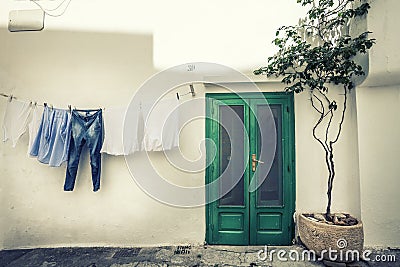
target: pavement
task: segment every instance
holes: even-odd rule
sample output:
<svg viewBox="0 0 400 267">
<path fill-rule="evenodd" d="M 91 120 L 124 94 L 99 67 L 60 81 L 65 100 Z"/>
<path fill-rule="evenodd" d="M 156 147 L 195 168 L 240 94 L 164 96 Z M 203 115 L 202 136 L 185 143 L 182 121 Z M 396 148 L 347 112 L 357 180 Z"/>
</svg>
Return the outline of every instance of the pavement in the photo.
<svg viewBox="0 0 400 267">
<path fill-rule="evenodd" d="M 25 249 L 15 250 L 0 250 L 0 267 L 57 267 L 61 266 L 70 267 L 157 267 L 176 267 L 181 266 L 200 267 L 207 266 L 218 267 L 233 266 L 237 267 L 242 266 L 250 267 L 261 266 L 267 267 L 276 266 L 301 267 L 311 266 L 356 267 L 381 266 L 400 266 L 400 249 L 386 249 L 382 250 L 372 249 L 367 261 L 359 261 L 348 264 L 323 261 L 316 259 L 308 260 L 308 256 L 302 257 L 305 248 L 297 245 L 281 247 L 249 246 L 194 246 L 188 245 L 186 246 L 144 247 L 121 248 L 115 247 L 90 247 Z"/>
</svg>

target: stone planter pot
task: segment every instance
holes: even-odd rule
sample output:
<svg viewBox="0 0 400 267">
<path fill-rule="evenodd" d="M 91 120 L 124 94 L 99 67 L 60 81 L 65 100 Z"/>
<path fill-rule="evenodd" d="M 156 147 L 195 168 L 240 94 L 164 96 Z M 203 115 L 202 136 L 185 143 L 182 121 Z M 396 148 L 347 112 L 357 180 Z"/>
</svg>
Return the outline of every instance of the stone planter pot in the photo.
<svg viewBox="0 0 400 267">
<path fill-rule="evenodd" d="M 358 253 L 360 259 L 362 259 L 363 247 L 364 241 L 363 226 L 361 221 L 358 221 L 358 224 L 353 226 L 346 226 L 330 225 L 323 222 L 318 222 L 310 220 L 301 213 L 298 217 L 298 229 L 300 238 L 308 250 L 315 252 L 318 257 L 331 261 L 344 262 L 351 262 L 357 260 L 356 253 Z M 332 254 L 328 254 L 330 250 Z"/>
</svg>

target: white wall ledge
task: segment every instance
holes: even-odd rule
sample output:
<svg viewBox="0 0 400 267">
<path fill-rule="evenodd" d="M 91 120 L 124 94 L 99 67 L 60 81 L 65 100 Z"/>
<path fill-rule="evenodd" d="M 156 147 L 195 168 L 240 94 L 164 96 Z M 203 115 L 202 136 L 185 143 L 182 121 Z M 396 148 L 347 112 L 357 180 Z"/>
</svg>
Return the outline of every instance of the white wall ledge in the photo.
<svg viewBox="0 0 400 267">
<path fill-rule="evenodd" d="M 369 68 L 368 75 L 360 87 L 383 87 L 396 85 L 400 84 L 400 51 L 398 48 L 400 41 L 400 35 L 398 34 L 398 11 L 400 8 L 400 1 L 396 0 L 377 0 L 373 1 L 370 1 L 371 7 L 367 19 L 368 30 L 372 32 L 370 37 L 376 39 L 376 44 L 371 49 L 369 53 Z"/>
</svg>

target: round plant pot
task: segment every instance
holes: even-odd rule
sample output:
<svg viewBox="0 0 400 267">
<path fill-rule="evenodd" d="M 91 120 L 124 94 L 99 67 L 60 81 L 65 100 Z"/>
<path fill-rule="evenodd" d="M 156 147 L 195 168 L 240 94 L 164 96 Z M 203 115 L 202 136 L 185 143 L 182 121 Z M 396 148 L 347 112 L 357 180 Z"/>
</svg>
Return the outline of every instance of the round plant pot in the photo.
<svg viewBox="0 0 400 267">
<path fill-rule="evenodd" d="M 326 224 L 325 222 L 318 222 L 310 220 L 301 213 L 298 217 L 298 229 L 300 238 L 302 242 L 307 248 L 309 251 L 313 251 L 319 258 L 331 261 L 344 262 L 351 262 L 362 258 L 364 240 L 363 227 L 362 222 L 359 220 L 357 225 L 349 226 L 342 226 Z"/>
</svg>

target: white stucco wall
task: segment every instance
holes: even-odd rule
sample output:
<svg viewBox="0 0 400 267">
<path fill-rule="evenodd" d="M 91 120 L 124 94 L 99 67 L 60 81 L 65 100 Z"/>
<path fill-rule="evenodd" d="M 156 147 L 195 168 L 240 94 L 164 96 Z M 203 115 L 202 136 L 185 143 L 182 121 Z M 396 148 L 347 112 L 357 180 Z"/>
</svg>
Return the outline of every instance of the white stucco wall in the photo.
<svg viewBox="0 0 400 267">
<path fill-rule="evenodd" d="M 367 79 L 357 89 L 357 103 L 360 169 L 361 197 L 361 207 L 365 233 L 365 245 L 370 246 L 399 247 L 400 233 L 399 195 L 398 190 L 400 186 L 400 168 L 398 157 L 400 150 L 400 109 L 400 53 L 398 47 L 400 40 L 398 33 L 399 18 L 396 12 L 400 7 L 400 2 L 395 0 L 378 1 L 371 1 L 371 9 L 367 21 L 369 30 L 373 32 L 372 37 L 377 39 L 377 43 L 371 50 L 369 54 L 369 73 Z"/>
<path fill-rule="evenodd" d="M 64 246 L 110 246 L 155 245 L 189 243 L 196 244 L 204 242 L 205 228 L 205 207 L 189 209 L 175 208 L 157 202 L 141 191 L 130 176 L 123 157 L 103 155 L 101 191 L 92 193 L 88 154 L 82 158 L 75 191 L 66 193 L 62 191 L 65 174 L 65 166 L 58 168 L 49 168 L 26 155 L 27 139 L 25 135 L 15 149 L 8 143 L 0 143 L 1 199 L 1 248 Z M 27 33 L 11 34 L 4 30 L 0 34 L 6 41 L 1 57 L 2 84 L 14 84 L 15 88 L 4 86 L 4 91 L 25 99 L 33 99 L 41 102 L 46 101 L 57 107 L 65 107 L 70 103 L 80 108 L 126 106 L 135 89 L 155 71 L 151 62 L 151 37 L 147 35 L 135 35 L 103 33 L 46 31 L 41 33 Z M 320 156 L 321 150 L 311 137 L 310 127 L 315 118 L 309 105 L 307 93 L 295 98 L 296 116 L 297 211 L 323 211 L 325 207 L 326 176 Z M 359 200 L 357 180 L 340 179 L 354 175 L 356 169 L 340 168 L 347 165 L 357 166 L 356 157 L 352 158 L 347 151 L 338 152 L 338 178 L 335 188 L 334 210 L 345 210 L 359 215 Z M 184 156 L 194 160 L 199 156 L 199 145 L 204 138 L 204 122 L 196 121 L 182 132 L 180 139 Z M 163 166 L 163 173 L 173 174 L 172 181 L 190 186 L 204 184 L 204 173 L 191 174 L 178 172 L 166 164 L 162 157 L 153 154 L 155 166 Z M 354 144 L 354 110 L 350 109 L 343 138 L 338 147 L 347 147 L 350 143 Z M 282 85 L 276 82 L 258 83 L 262 91 L 282 91 Z M 218 89 L 196 85 L 197 98 L 203 97 L 205 92 L 218 92 Z M 0 114 L 4 114 L 6 99 L 0 99 Z M 238 90 L 246 91 L 248 87 L 244 84 Z M 184 94 L 188 88 L 176 89 Z M 25 49 L 26 42 L 30 44 L 29 50 Z M 350 187 L 353 193 L 346 194 Z M 183 99 L 192 99 L 188 95 Z"/>
<path fill-rule="evenodd" d="M 42 32 L 20 33 L 8 33 L 6 29 L 9 9 L 32 7 L 32 2 L 7 0 L 0 3 L 0 91 L 17 97 L 50 103 L 57 107 L 65 107 L 69 104 L 82 108 L 126 106 L 137 88 L 148 78 L 164 67 L 193 60 L 208 60 L 235 67 L 246 73 L 264 63 L 266 57 L 272 54 L 272 48 L 269 44 L 278 25 L 296 23 L 299 11 L 291 1 L 252 1 L 234 4 L 229 12 L 221 5 L 205 1 L 197 10 L 213 12 L 205 18 L 182 1 L 169 1 L 168 10 L 163 1 L 151 1 L 139 4 L 135 1 L 112 1 L 99 0 L 87 2 L 73 1 L 64 16 L 57 18 L 46 18 L 46 29 Z M 26 156 L 27 140 L 25 135 L 15 149 L 8 143 L 0 143 L 0 248 L 115 245 L 122 246 L 203 243 L 205 234 L 205 207 L 189 209 L 174 208 L 155 201 L 139 189 L 130 176 L 123 157 L 103 156 L 101 191 L 92 193 L 88 155 L 82 158 L 75 191 L 67 193 L 62 191 L 66 167 L 50 168 Z M 361 95 L 352 93 L 343 136 L 337 146 L 336 163 L 338 172 L 334 190 L 333 211 L 349 211 L 360 216 L 360 190 L 358 162 L 360 158 L 361 172 L 367 174 L 362 182 L 363 190 L 361 196 L 370 209 L 363 209 L 362 217 L 366 225 L 366 239 L 371 245 L 389 242 L 390 238 L 380 241 L 379 237 L 391 235 L 386 231 L 379 232 L 379 227 L 387 218 L 373 224 L 373 210 L 380 209 L 382 202 L 367 202 L 370 197 L 369 190 L 376 187 L 374 177 L 369 175 L 374 165 L 362 154 L 372 141 L 358 134 L 363 149 L 358 153 L 357 129 L 372 125 L 366 119 L 375 116 L 361 101 L 372 94 Z M 296 211 L 324 211 L 326 203 L 326 175 L 320 148 L 311 135 L 311 125 L 316 118 L 309 104 L 308 95 L 304 93 L 295 97 L 296 127 Z M 204 123 L 196 121 L 182 132 L 180 139 L 184 155 L 195 160 L 199 155 L 199 145 L 204 138 Z M 166 173 L 172 173 L 174 182 L 193 186 L 204 183 L 204 173 L 200 172 L 194 175 L 179 173 L 167 166 L 160 155 L 153 155 L 156 165 L 165 166 Z M 393 182 L 396 173 L 394 151 L 385 158 L 392 168 L 386 173 Z M 263 82 L 258 85 L 265 91 L 282 91 L 282 85 L 275 82 Z M 196 85 L 197 98 L 201 98 L 205 92 L 215 92 L 219 90 Z M 6 99 L 0 97 L 0 124 L 5 110 Z M 381 128 L 367 129 L 375 138 Z M 226 27 L 217 27 L 222 17 Z M 399 134 L 395 131 L 388 135 L 393 139 Z M 385 193 L 370 199 L 384 199 Z M 359 115 L 360 110 L 367 110 L 366 115 Z M 388 192 L 393 195 L 395 188 L 391 187 Z M 391 230 L 398 219 L 391 221 Z M 253 8 L 253 12 L 241 12 Z"/>
<path fill-rule="evenodd" d="M 296 204 L 298 212 L 325 212 L 327 201 L 327 181 L 328 173 L 325 166 L 324 151 L 318 142 L 313 139 L 312 134 L 312 129 L 318 119 L 317 115 L 310 104 L 310 97 L 307 93 L 303 93 L 295 97 L 296 140 L 296 172 L 297 193 Z M 353 90 L 348 97 L 348 102 L 345 120 L 340 138 L 335 147 L 334 158 L 336 173 L 332 194 L 332 212 L 348 212 L 360 218 L 360 191 L 358 165 L 357 122 L 357 112 L 355 106 L 355 93 Z M 337 103 L 342 103 L 343 97 L 339 88 L 331 88 L 329 93 L 336 96 L 331 99 L 336 99 Z M 332 127 L 331 133 L 336 133 L 335 127 Z"/>
<path fill-rule="evenodd" d="M 207 0 L 201 2 L 178 0 L 165 1 L 159 0 L 140 1 L 136 0 L 93 0 L 89 1 L 72 1 L 64 14 L 59 17 L 45 16 L 45 30 L 124 33 L 135 34 L 148 34 L 153 36 L 153 63 L 156 69 L 162 69 L 182 63 L 199 61 L 216 62 L 246 71 L 264 63 L 274 48 L 271 42 L 277 28 L 283 25 L 297 23 L 300 14 L 304 14 L 306 10 L 292 0 L 250 0 L 245 2 L 224 0 L 217 1 Z M 0 4 L 0 26 L 7 27 L 8 21 L 8 14 L 10 10 L 30 9 L 38 9 L 36 5 L 28 0 L 3 0 Z M 38 2 L 45 8 L 50 9 L 57 7 L 60 2 L 47 0 Z M 247 55 L 238 59 L 237 54 Z M 53 14 L 59 14 L 63 9 L 58 12 L 49 12 Z"/>
<path fill-rule="evenodd" d="M 360 180 L 361 184 L 362 216 L 365 227 L 365 241 L 366 245 L 398 247 L 400 238 L 400 216 L 398 212 L 399 195 L 397 190 L 400 186 L 400 168 L 398 162 L 398 156 L 400 152 L 400 141 L 398 140 L 400 135 L 400 85 L 395 86 L 379 87 L 364 87 L 358 88 L 357 95 L 357 103 L 359 127 L 360 161 Z"/>
<path fill-rule="evenodd" d="M 202 19 L 202 12 L 196 12 L 183 1 L 168 2 L 168 7 L 164 1 L 112 1 L 100 0 L 87 2 L 73 1 L 65 14 L 57 19 L 46 16 L 44 32 L 11 33 L 7 32 L 8 12 L 15 9 L 35 8 L 34 4 L 27 1 L 9 1 L 0 2 L 0 87 L 2 92 L 24 99 L 30 99 L 66 108 L 68 104 L 81 108 L 126 106 L 137 88 L 147 79 L 162 68 L 176 63 L 168 61 L 173 54 L 183 62 L 195 59 L 230 63 L 238 54 L 236 50 L 221 55 L 227 44 L 234 44 L 238 37 L 256 24 L 270 23 L 269 34 L 263 26 L 251 32 L 252 46 L 241 43 L 237 50 L 244 51 L 242 58 L 235 60 L 234 67 L 250 72 L 256 66 L 260 65 L 267 56 L 270 39 L 276 28 L 282 24 L 295 22 L 294 9 L 276 21 L 276 17 L 266 18 L 263 9 L 268 10 L 272 4 L 254 0 L 245 6 L 259 15 L 242 14 L 242 3 L 234 5 L 230 3 L 233 14 L 241 14 L 240 20 L 234 15 L 227 16 L 224 6 L 216 5 L 211 0 L 203 4 L 227 20 L 232 28 L 229 34 L 223 36 L 215 26 L 220 22 L 220 17 L 207 16 L 207 20 Z M 123 157 L 103 156 L 101 188 L 96 194 L 92 192 L 88 154 L 81 161 L 75 191 L 68 193 L 62 191 L 66 167 L 50 168 L 27 156 L 27 137 L 23 136 L 15 149 L 8 143 L 0 143 L 0 210 L 0 248 L 115 245 L 119 246 L 177 244 L 184 243 L 198 244 L 205 240 L 205 207 L 189 209 L 174 208 L 155 201 L 139 189 L 130 176 Z M 183 154 L 191 160 L 199 156 L 199 145 L 204 136 L 204 124 L 196 121 L 185 128 L 180 137 Z M 177 174 L 158 156 L 153 154 L 156 165 L 165 166 L 164 171 L 172 173 L 174 182 L 188 185 L 204 184 L 204 174 L 200 172 L 194 175 L 183 173 Z M 199 33 L 185 50 L 172 44 L 188 43 L 184 34 L 190 27 L 207 32 L 213 39 L 207 39 Z M 171 24 L 192 13 L 198 19 L 184 20 L 184 30 Z M 283 10 L 288 7 L 289 0 L 273 4 L 276 10 Z M 207 58 L 198 50 L 211 41 L 214 45 L 206 49 Z M 0 114 L 4 114 L 6 101 L 4 97 L 0 102 Z M 198 97 L 205 95 L 202 86 L 195 86 Z M 161 48 L 167 41 L 175 49 L 166 51 Z M 248 56 L 259 60 L 256 64 L 249 66 Z"/>
<path fill-rule="evenodd" d="M 204 239 L 204 208 L 192 209 L 179 209 L 164 205 L 152 199 L 139 189 L 130 176 L 123 157 L 103 156 L 101 188 L 97 193 L 92 193 L 89 159 L 86 151 L 81 161 L 75 191 L 68 193 L 62 191 L 65 177 L 65 166 L 58 168 L 51 168 L 27 156 L 27 139 L 25 135 L 14 150 L 10 144 L 1 142 L 0 176 L 1 180 L 1 246 L 6 248 L 25 247 L 94 245 L 143 245 L 189 243 L 201 243 Z M 79 108 L 116 107 L 127 106 L 135 90 L 155 71 L 152 64 L 152 37 L 147 35 L 106 34 L 82 32 L 52 32 L 11 34 L 1 29 L 0 39 L 4 40 L 1 51 L 2 91 L 13 94 L 22 99 L 35 99 L 40 103 L 46 101 L 56 107 L 65 108 L 68 103 Z M 183 135 L 182 141 L 188 151 L 197 151 L 198 144 L 186 141 L 191 136 Z M 0 104 L 0 114 L 4 114 L 6 99 L 2 97 Z M 15 84 L 15 89 L 4 85 Z M 24 46 L 29 43 L 29 50 Z"/>
</svg>

